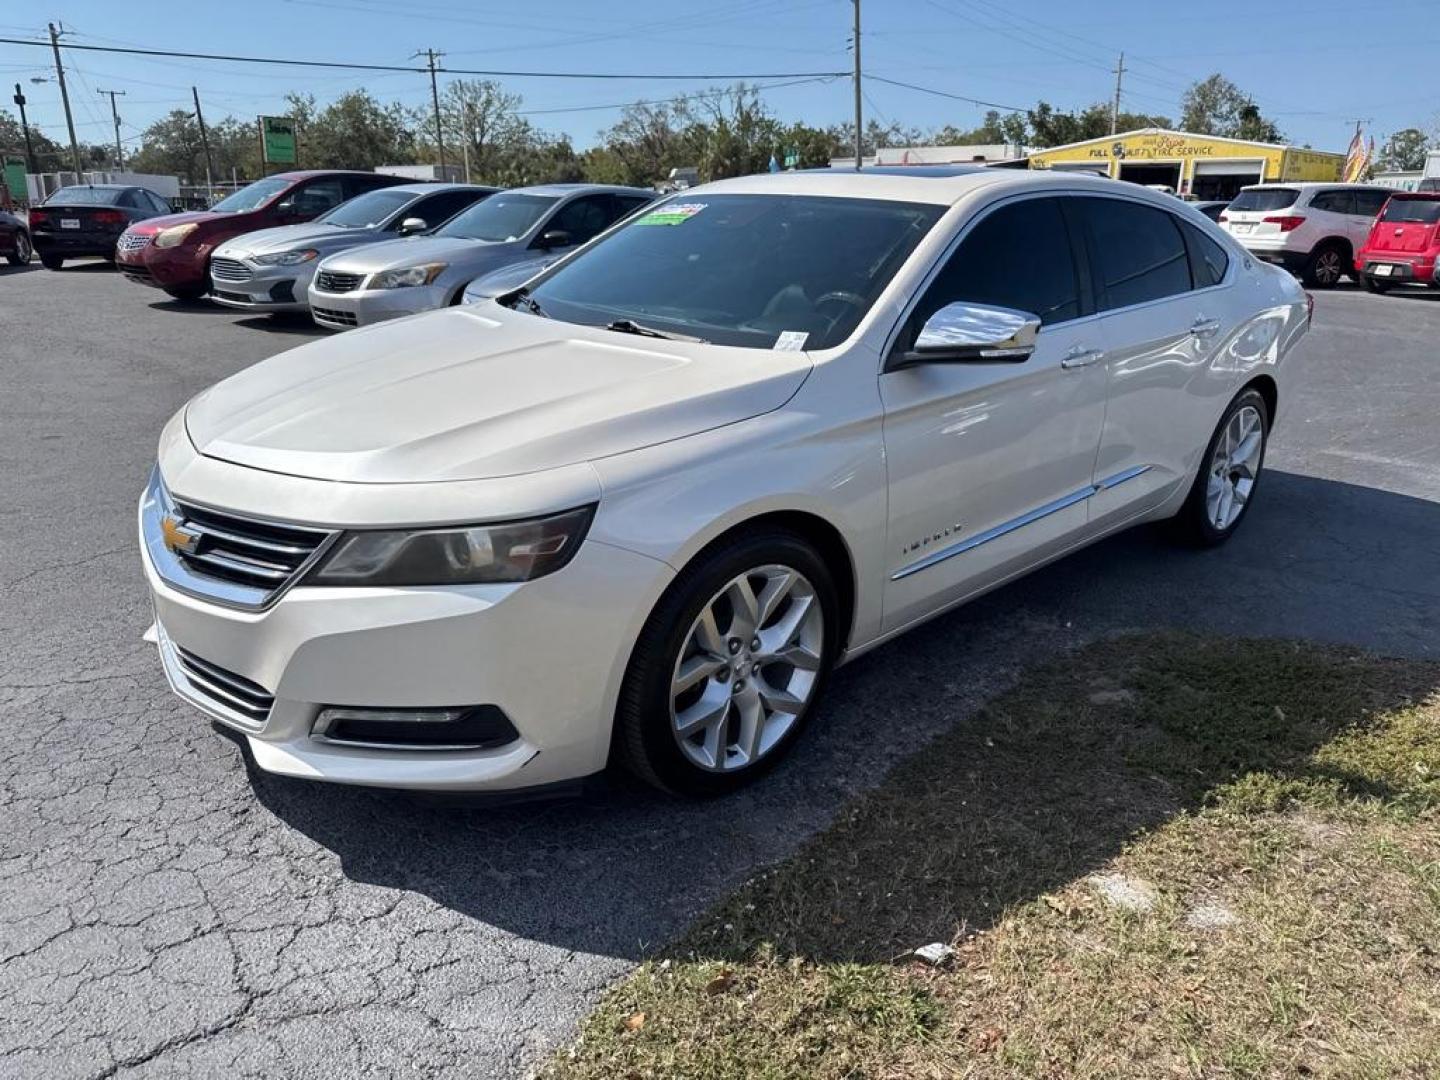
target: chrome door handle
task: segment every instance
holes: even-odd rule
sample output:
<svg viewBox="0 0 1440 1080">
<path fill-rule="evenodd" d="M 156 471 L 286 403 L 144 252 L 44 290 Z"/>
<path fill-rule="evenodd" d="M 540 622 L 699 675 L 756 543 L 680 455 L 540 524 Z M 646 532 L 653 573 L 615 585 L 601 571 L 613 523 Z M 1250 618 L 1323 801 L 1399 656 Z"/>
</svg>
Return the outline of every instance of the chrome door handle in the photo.
<svg viewBox="0 0 1440 1080">
<path fill-rule="evenodd" d="M 1103 351 L 1085 348 L 1085 346 L 1075 346 L 1061 358 L 1061 367 L 1068 370 L 1087 367 L 1101 360 L 1104 356 Z"/>
<path fill-rule="evenodd" d="M 1221 320 L 1202 316 L 1196 319 L 1189 330 L 1192 335 L 1203 338 L 1213 336 L 1221 329 Z"/>
</svg>

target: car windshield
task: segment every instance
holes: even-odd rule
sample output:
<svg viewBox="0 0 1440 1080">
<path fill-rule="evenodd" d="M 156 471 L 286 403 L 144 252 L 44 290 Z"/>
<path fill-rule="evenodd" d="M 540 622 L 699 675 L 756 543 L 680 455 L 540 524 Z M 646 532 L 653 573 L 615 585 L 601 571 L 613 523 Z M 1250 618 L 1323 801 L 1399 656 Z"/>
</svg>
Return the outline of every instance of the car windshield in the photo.
<svg viewBox="0 0 1440 1080">
<path fill-rule="evenodd" d="M 1284 209 L 1293 205 L 1299 196 L 1299 190 L 1291 188 L 1251 188 L 1242 190 L 1227 208 L 1231 211 L 1272 211 Z"/>
<path fill-rule="evenodd" d="M 502 192 L 487 198 L 454 217 L 434 234 L 440 236 L 455 237 L 495 242 L 514 240 L 526 234 L 558 200 L 555 196 L 507 193 Z"/>
<path fill-rule="evenodd" d="M 1440 199 L 1392 198 L 1387 204 L 1381 216 L 1382 221 L 1396 223 L 1409 223 L 1432 224 L 1440 223 Z"/>
<path fill-rule="evenodd" d="M 117 205 L 123 190 L 119 188 L 101 188 L 85 186 L 72 186 L 58 189 L 44 200 L 43 205 Z"/>
<path fill-rule="evenodd" d="M 219 212 L 242 213 L 257 209 L 290 186 L 292 181 L 279 177 L 270 177 L 252 183 L 228 196 L 211 207 L 211 210 Z"/>
<path fill-rule="evenodd" d="M 412 193 L 382 189 L 363 194 L 339 205 L 317 219 L 318 222 L 343 228 L 370 228 L 378 225 L 417 197 Z"/>
<path fill-rule="evenodd" d="M 605 326 L 616 323 L 751 348 L 824 349 L 846 339 L 945 208 L 940 206 L 864 199 L 784 195 L 718 195 L 678 196 L 647 211 L 580 256 L 561 265 L 536 285 L 527 298 L 546 315 L 566 321 Z"/>
</svg>

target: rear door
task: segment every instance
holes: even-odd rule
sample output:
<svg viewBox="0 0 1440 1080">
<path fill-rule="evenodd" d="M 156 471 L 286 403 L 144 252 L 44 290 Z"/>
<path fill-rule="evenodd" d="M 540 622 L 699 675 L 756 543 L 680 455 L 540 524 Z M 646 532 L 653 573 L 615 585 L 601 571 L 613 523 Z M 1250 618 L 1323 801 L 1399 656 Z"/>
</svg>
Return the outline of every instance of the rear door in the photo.
<svg viewBox="0 0 1440 1080">
<path fill-rule="evenodd" d="M 1034 352 L 1025 359 L 923 364 L 885 371 L 880 378 L 889 491 L 889 541 L 883 626 L 893 630 L 1066 549 L 1085 530 L 1095 454 L 1104 415 L 1105 377 L 1099 349 L 1101 329 L 1092 315 L 1088 285 L 1074 249 L 1063 196 L 1022 197 L 981 211 L 932 274 L 903 320 L 889 354 L 892 360 L 909 350 L 925 321 L 946 304 L 963 301 L 1010 308 L 1038 315 L 1043 323 Z"/>
<path fill-rule="evenodd" d="M 1086 195 L 1075 200 L 1084 229 L 1102 322 L 1108 402 L 1095 469 L 1096 494 L 1090 502 L 1091 524 L 1105 529 L 1160 502 L 1188 477 L 1208 437 L 1213 410 L 1197 406 L 1195 394 L 1206 393 L 1209 362 L 1246 317 L 1228 253 L 1198 226 L 1152 204 L 1118 196 Z"/>
</svg>

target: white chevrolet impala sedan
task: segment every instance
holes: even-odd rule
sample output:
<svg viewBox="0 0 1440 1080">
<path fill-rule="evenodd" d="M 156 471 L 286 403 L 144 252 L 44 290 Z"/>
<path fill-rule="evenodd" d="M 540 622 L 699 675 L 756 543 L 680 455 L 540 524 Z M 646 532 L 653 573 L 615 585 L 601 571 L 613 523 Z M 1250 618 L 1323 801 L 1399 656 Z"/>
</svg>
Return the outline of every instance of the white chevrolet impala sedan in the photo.
<svg viewBox="0 0 1440 1080">
<path fill-rule="evenodd" d="M 1191 543 L 1223 543 L 1253 509 L 1271 427 L 1292 386 L 1292 349 L 1310 325 L 1308 298 L 1287 273 L 1254 260 L 1196 210 L 1145 188 L 1082 176 L 966 168 L 935 171 L 803 172 L 738 179 L 689 190 L 618 226 L 520 288 L 480 304 L 441 310 L 302 346 L 237 374 L 195 397 L 166 426 L 138 518 L 161 662 L 177 694 L 245 736 L 259 768 L 295 777 L 404 788 L 501 790 L 574 781 L 616 762 L 673 793 L 727 792 L 771 767 L 824 711 L 821 694 L 834 667 L 962 602 L 1122 528 L 1166 518 Z"/>
</svg>

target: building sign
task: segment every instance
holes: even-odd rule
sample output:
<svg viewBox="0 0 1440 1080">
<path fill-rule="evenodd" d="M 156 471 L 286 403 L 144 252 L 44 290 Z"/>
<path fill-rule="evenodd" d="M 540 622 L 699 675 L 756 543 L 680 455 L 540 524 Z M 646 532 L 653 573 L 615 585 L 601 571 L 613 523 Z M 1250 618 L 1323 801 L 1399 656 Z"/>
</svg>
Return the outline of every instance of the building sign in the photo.
<svg viewBox="0 0 1440 1080">
<path fill-rule="evenodd" d="M 263 161 L 268 164 L 294 164 L 298 163 L 295 123 L 293 119 L 288 117 L 272 117 L 260 116 L 259 121 Z"/>
<path fill-rule="evenodd" d="M 3 177 L 4 185 L 8 190 L 11 198 L 22 201 L 27 199 L 26 170 L 25 160 L 21 157 L 5 155 L 3 159 Z"/>
<path fill-rule="evenodd" d="M 1218 175 L 1228 169 L 1269 180 L 1338 180 L 1343 159 L 1341 155 L 1278 145 L 1179 132 L 1148 129 L 1035 151 L 1030 155 L 1030 167 L 1040 169 L 1056 168 L 1083 169 L 1088 166 L 1116 178 L 1123 178 L 1136 166 L 1165 164 L 1179 167 L 1177 190 L 1188 191 L 1201 162 L 1208 175 Z"/>
</svg>

